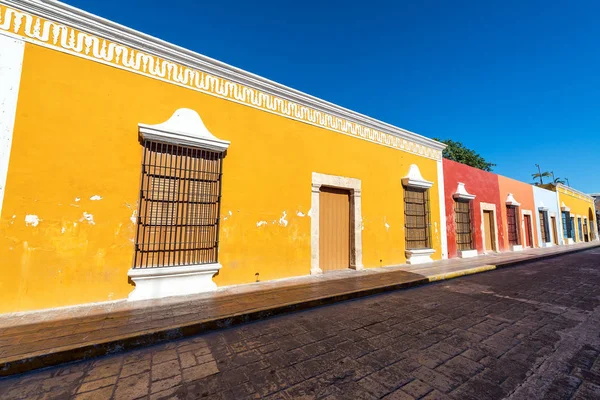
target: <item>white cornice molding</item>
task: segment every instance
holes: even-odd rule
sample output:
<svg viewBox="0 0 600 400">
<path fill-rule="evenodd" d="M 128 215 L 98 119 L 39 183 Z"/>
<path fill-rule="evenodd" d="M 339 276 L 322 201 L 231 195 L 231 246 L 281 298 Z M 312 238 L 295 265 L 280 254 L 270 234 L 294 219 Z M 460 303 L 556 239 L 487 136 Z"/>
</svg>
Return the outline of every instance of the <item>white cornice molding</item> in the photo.
<svg viewBox="0 0 600 400">
<path fill-rule="evenodd" d="M 164 58 L 191 68 L 195 68 L 213 75 L 236 82 L 261 91 L 339 118 L 362 125 L 435 150 L 442 152 L 446 145 L 415 133 L 372 118 L 299 91 L 235 67 L 116 23 L 58 1 L 50 0 L 0 0 L 0 4 L 4 4 L 26 12 L 61 23 L 82 31 L 90 33 L 152 55 Z"/>
<path fill-rule="evenodd" d="M 425 189 L 429 189 L 433 184 L 433 182 L 425 180 L 422 176 L 420 170 L 416 164 L 411 164 L 409 168 L 409 172 L 402 180 L 402 185 L 409 187 Z"/>
<path fill-rule="evenodd" d="M 458 185 L 456 191 L 453 195 L 453 198 L 457 200 L 471 200 L 475 199 L 476 195 L 475 195 L 468 193 L 465 187 L 465 184 L 461 182 L 458 182 Z"/>
<path fill-rule="evenodd" d="M 570 212 L 570 208 L 568 206 L 567 207 L 563 201 L 561 205 L 561 210 L 565 212 Z"/>
<path fill-rule="evenodd" d="M 516 206 L 516 207 L 520 206 L 520 203 L 515 200 L 517 199 L 514 198 L 512 193 L 508 193 L 508 195 L 506 201 L 506 205 L 509 206 Z"/>
<path fill-rule="evenodd" d="M 540 201 L 538 209 L 538 211 L 548 211 L 549 209 L 550 208 L 546 207 L 543 201 Z"/>
<path fill-rule="evenodd" d="M 594 198 L 588 194 L 585 193 L 575 189 L 569 186 L 566 186 L 562 184 L 557 184 L 557 190 L 560 189 L 568 193 L 570 191 L 581 196 L 586 197 L 584 198 L 591 200 L 589 201 L 594 201 Z"/>
<path fill-rule="evenodd" d="M 226 151 L 231 142 L 216 138 L 212 133 L 208 131 L 198 113 L 193 110 L 185 108 L 182 108 L 175 111 L 173 115 L 166 121 L 162 123 L 153 125 L 139 123 L 139 134 L 145 139 L 202 148 L 219 152 Z"/>
</svg>

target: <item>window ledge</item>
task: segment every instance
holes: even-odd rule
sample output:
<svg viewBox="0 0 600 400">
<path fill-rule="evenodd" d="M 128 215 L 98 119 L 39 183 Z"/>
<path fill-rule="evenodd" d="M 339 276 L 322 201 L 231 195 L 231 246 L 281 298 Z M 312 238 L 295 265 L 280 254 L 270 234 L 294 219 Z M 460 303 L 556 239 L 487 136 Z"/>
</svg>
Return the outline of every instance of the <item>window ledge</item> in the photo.
<svg viewBox="0 0 600 400">
<path fill-rule="evenodd" d="M 477 257 L 478 255 L 478 253 L 476 249 L 471 249 L 473 250 L 463 250 L 458 252 L 460 258 L 470 258 Z"/>
<path fill-rule="evenodd" d="M 405 251 L 406 259 L 407 264 L 419 264 L 432 262 L 431 256 L 435 253 L 435 249 L 414 249 Z"/>
<path fill-rule="evenodd" d="M 135 284 L 135 289 L 128 295 L 128 300 L 138 300 L 157 299 L 166 297 L 197 294 L 214 291 L 218 288 L 211 278 L 222 268 L 219 263 L 168 267 L 140 268 L 133 268 L 129 270 L 128 275 Z"/>
</svg>

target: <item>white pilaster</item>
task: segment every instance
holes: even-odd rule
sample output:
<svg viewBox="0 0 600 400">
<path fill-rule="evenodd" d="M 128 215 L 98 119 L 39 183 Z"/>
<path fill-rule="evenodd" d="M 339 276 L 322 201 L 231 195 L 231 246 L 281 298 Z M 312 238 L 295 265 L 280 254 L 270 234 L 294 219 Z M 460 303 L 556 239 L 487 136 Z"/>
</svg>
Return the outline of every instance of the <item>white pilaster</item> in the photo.
<svg viewBox="0 0 600 400">
<path fill-rule="evenodd" d="M 445 190 L 443 168 L 443 164 L 442 160 L 437 160 L 437 178 L 439 198 L 440 212 L 440 226 L 439 226 L 441 242 L 441 255 L 442 259 L 448 259 L 448 251 L 447 230 L 446 228 L 447 224 L 446 220 L 445 199 Z"/>
<path fill-rule="evenodd" d="M 5 191 L 14 127 L 23 61 L 24 51 L 24 41 L 6 36 L 0 34 L 0 218 L 2 214 L 2 208 Z"/>
</svg>

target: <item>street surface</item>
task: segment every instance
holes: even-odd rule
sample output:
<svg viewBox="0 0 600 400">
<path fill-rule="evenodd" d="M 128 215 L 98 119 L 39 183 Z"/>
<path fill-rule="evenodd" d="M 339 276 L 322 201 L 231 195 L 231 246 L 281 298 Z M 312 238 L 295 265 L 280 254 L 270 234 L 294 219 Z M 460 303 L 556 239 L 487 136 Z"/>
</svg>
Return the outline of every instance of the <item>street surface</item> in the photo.
<svg viewBox="0 0 600 400">
<path fill-rule="evenodd" d="M 600 399 L 600 248 L 515 267 L 318 308 L 138 350 L 52 368 L 0 380 L 0 399 L 138 399 L 380 399 L 558 399 Z"/>
</svg>

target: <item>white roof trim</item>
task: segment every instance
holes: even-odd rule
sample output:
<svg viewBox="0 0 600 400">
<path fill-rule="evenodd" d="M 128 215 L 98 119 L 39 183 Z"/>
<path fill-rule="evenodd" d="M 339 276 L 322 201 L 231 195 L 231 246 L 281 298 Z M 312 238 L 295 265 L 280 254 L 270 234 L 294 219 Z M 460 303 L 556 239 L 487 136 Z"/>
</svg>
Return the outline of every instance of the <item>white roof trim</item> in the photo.
<svg viewBox="0 0 600 400">
<path fill-rule="evenodd" d="M 173 115 L 166 121 L 162 123 L 153 125 L 139 124 L 139 134 L 145 139 L 176 144 L 201 148 L 220 152 L 224 152 L 229 147 L 230 142 L 216 138 L 213 134 L 208 131 L 198 113 L 193 110 L 185 108 L 182 108 L 175 111 Z"/>
<path fill-rule="evenodd" d="M 426 189 L 430 188 L 433 184 L 433 182 L 425 180 L 422 176 L 420 170 L 416 164 L 411 164 L 409 168 L 408 174 L 402 179 L 402 183 L 404 186 L 417 188 Z"/>
<path fill-rule="evenodd" d="M 477 195 L 469 194 L 465 188 L 465 184 L 461 182 L 458 182 L 458 185 L 456 191 L 453 195 L 454 199 L 461 200 L 473 200 L 476 196 Z"/>
<path fill-rule="evenodd" d="M 514 198 L 512 193 L 508 193 L 508 195 L 506 201 L 506 205 L 511 206 L 520 206 L 520 203 L 515 200 L 517 199 Z"/>
<path fill-rule="evenodd" d="M 572 187 L 561 184 L 557 184 L 556 186 L 557 188 L 561 188 L 566 191 L 571 191 L 575 193 L 585 197 L 593 201 L 594 200 L 592 196 L 590 195 L 573 188 Z"/>
<path fill-rule="evenodd" d="M 247 86 L 349 121 L 440 151 L 444 149 L 446 145 L 437 141 L 334 104 L 227 64 L 127 27 L 61 2 L 53 0 L 0 0 L 0 3 L 64 24 L 79 30 L 91 33 L 146 53 L 167 59 Z"/>
</svg>

